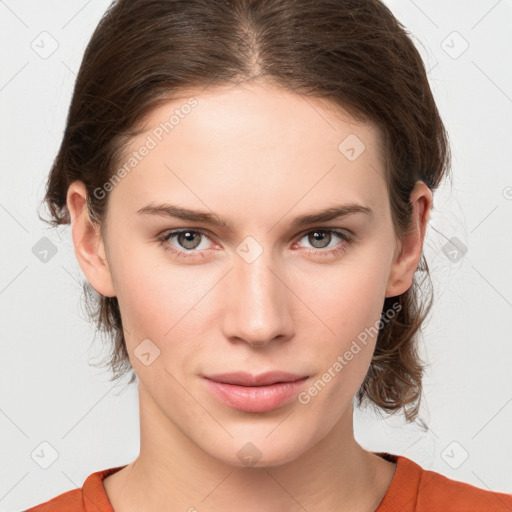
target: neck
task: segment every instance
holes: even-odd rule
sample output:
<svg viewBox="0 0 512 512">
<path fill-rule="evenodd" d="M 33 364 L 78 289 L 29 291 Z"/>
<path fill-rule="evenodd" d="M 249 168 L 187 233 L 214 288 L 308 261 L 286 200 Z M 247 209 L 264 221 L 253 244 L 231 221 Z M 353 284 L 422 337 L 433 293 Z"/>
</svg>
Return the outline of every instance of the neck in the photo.
<svg viewBox="0 0 512 512">
<path fill-rule="evenodd" d="M 129 512 L 138 510 L 167 511 L 172 510 L 193 511 L 241 509 L 248 512 L 310 510 L 320 512 L 338 510 L 373 512 L 384 496 L 394 474 L 395 465 L 360 447 L 354 439 L 352 405 L 343 415 L 331 431 L 297 458 L 283 464 L 267 467 L 241 467 L 229 465 L 215 458 L 196 445 L 188 436 L 166 418 L 149 396 L 140 397 L 143 391 L 139 386 L 141 446 L 139 457 L 125 468 L 105 479 L 104 486 L 114 509 Z"/>
</svg>

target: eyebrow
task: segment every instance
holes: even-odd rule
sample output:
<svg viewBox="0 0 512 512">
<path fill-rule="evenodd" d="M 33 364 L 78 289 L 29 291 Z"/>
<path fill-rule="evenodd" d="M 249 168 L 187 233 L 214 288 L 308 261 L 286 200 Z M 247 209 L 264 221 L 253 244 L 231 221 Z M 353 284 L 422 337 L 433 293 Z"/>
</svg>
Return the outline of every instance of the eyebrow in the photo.
<svg viewBox="0 0 512 512">
<path fill-rule="evenodd" d="M 153 204 L 151 203 L 139 209 L 137 213 L 143 215 L 156 215 L 177 218 L 188 221 L 209 224 L 213 226 L 231 229 L 227 220 L 222 218 L 215 214 L 203 211 L 189 209 L 168 203 L 162 204 Z M 316 211 L 294 218 L 291 223 L 292 228 L 296 229 L 307 225 L 329 221 L 346 217 L 353 214 L 361 213 L 373 217 L 374 211 L 369 207 L 355 203 L 334 206 L 323 210 Z"/>
</svg>

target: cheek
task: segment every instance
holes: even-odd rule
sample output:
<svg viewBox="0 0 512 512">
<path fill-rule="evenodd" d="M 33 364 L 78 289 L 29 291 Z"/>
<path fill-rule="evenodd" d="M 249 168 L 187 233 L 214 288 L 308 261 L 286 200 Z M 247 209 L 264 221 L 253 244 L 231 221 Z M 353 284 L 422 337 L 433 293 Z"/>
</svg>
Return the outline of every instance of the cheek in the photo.
<svg viewBox="0 0 512 512">
<path fill-rule="evenodd" d="M 176 264 L 166 254 L 164 249 L 156 246 L 128 249 L 122 255 L 120 250 L 114 259 L 115 265 L 112 270 L 115 275 L 116 288 L 122 311 L 125 315 L 128 322 L 133 323 L 142 329 L 147 328 L 161 338 L 179 322 L 187 322 L 188 315 L 214 284 L 211 274 L 197 266 L 189 266 Z"/>
<path fill-rule="evenodd" d="M 222 283 L 217 283 L 224 270 L 208 265 L 190 265 L 173 263 L 162 248 L 152 247 L 128 248 L 119 246 L 112 259 L 117 293 L 124 325 L 127 332 L 126 340 L 130 356 L 143 339 L 147 338 L 153 341 L 162 354 L 165 350 L 165 360 L 176 362 L 190 358 L 200 343 L 211 336 L 212 325 L 216 325 L 216 314 L 222 310 Z M 311 265 L 294 269 L 285 278 L 300 299 L 289 298 L 299 343 L 305 342 L 304 351 L 308 353 L 307 341 L 302 338 L 321 337 L 326 349 L 321 357 L 323 364 L 329 364 L 348 349 L 352 341 L 366 331 L 379 320 L 384 298 L 386 267 L 376 245 L 367 244 L 365 248 L 333 265 L 318 266 L 313 273 Z M 364 358 L 361 352 L 357 364 L 350 365 L 357 368 Z M 368 345 L 373 345 L 375 340 L 368 336 Z"/>
<path fill-rule="evenodd" d="M 366 258 L 362 257 L 355 261 L 325 270 L 323 278 L 311 280 L 303 279 L 303 286 L 300 287 L 302 296 L 306 298 L 305 302 L 331 330 L 331 334 L 339 339 L 347 340 L 358 335 L 363 330 L 379 320 L 385 298 L 386 280 L 389 270 L 383 262 L 373 258 Z"/>
<path fill-rule="evenodd" d="M 362 273 L 360 268 L 349 269 L 344 267 L 337 277 L 329 281 L 328 293 L 321 293 L 311 290 L 308 296 L 314 300 L 320 316 L 330 330 L 328 335 L 319 340 L 320 350 L 316 350 L 312 360 L 316 360 L 317 374 L 310 387 L 306 389 L 302 398 L 312 415 L 323 417 L 328 425 L 337 421 L 360 387 L 369 368 L 377 339 L 379 324 L 384 298 L 382 287 L 382 268 L 375 264 Z"/>
<path fill-rule="evenodd" d="M 130 251 L 130 258 L 120 254 L 116 261 L 115 270 L 116 290 L 126 334 L 126 344 L 133 366 L 141 381 L 149 378 L 148 368 L 133 356 L 137 354 L 137 349 L 143 340 L 148 339 L 158 348 L 159 356 L 155 361 L 156 366 L 162 366 L 174 373 L 186 371 L 204 336 L 203 330 L 212 325 L 212 321 L 207 316 L 212 314 L 204 308 L 209 303 L 208 297 L 218 278 L 217 274 L 207 267 L 179 265 L 166 260 L 165 253 L 159 255 L 155 247 L 150 250 Z"/>
<path fill-rule="evenodd" d="M 321 339 L 323 350 L 315 355 L 318 362 L 319 377 L 322 381 L 315 386 L 321 390 L 326 402 L 344 404 L 358 389 L 368 370 L 377 339 L 381 315 L 385 297 L 385 285 L 389 270 L 385 252 L 374 246 L 358 253 L 356 257 L 326 271 L 322 279 L 315 280 L 316 284 L 311 286 L 311 280 L 303 282 L 310 284 L 302 288 L 303 296 L 308 298 L 306 302 L 328 328 L 322 331 L 328 334 Z"/>
</svg>

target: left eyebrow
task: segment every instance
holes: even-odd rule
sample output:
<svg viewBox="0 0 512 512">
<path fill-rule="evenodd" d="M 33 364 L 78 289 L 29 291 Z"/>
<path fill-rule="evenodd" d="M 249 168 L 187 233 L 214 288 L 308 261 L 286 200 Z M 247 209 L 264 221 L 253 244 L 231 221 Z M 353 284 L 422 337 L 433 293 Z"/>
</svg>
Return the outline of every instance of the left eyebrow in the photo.
<svg viewBox="0 0 512 512">
<path fill-rule="evenodd" d="M 320 223 L 343 218 L 354 214 L 361 213 L 370 217 L 373 217 L 373 210 L 369 207 L 355 203 L 351 203 L 349 204 L 336 206 L 323 210 L 300 216 L 292 220 L 291 224 L 293 228 L 299 228 L 306 225 Z"/>
<path fill-rule="evenodd" d="M 147 214 L 178 218 L 184 220 L 208 224 L 219 227 L 223 227 L 231 230 L 228 221 L 210 212 L 189 209 L 168 203 L 162 204 L 148 204 L 139 209 L 137 213 L 142 215 Z M 312 224 L 325 222 L 346 217 L 350 215 L 361 213 L 368 216 L 373 217 L 374 211 L 369 207 L 354 202 L 349 204 L 334 206 L 330 208 L 313 212 L 294 218 L 291 222 L 292 228 L 297 229 L 304 226 Z"/>
</svg>

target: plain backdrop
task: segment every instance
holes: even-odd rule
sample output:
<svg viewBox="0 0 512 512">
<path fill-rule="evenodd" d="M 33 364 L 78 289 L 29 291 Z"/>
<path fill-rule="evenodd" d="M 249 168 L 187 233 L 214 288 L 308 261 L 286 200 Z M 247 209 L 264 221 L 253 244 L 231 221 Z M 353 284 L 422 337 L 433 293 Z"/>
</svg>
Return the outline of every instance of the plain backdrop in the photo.
<svg viewBox="0 0 512 512">
<path fill-rule="evenodd" d="M 105 350 L 81 307 L 82 273 L 75 258 L 69 227 L 50 230 L 35 214 L 42 198 L 46 177 L 62 137 L 73 84 L 86 44 L 109 2 L 105 0 L 46 1 L 0 0 L 0 130 L 1 179 L 0 198 L 0 511 L 16 511 L 49 499 L 65 491 L 81 486 L 86 476 L 95 471 L 129 463 L 137 456 L 139 447 L 137 385 L 111 384 L 107 371 L 91 365 L 102 358 Z M 485 489 L 512 493 L 512 170 L 512 30 L 512 3 L 508 0 L 438 0 L 432 1 L 390 0 L 386 3 L 412 34 L 426 64 L 434 94 L 451 139 L 454 180 L 437 191 L 424 249 L 432 274 L 436 297 L 430 319 L 422 331 L 421 351 L 428 364 L 419 421 L 407 425 L 400 414 L 386 419 L 367 410 L 355 411 L 355 438 L 367 449 L 405 455 L 426 468 Z M 49 249 L 46 262 L 40 254 Z"/>
</svg>

